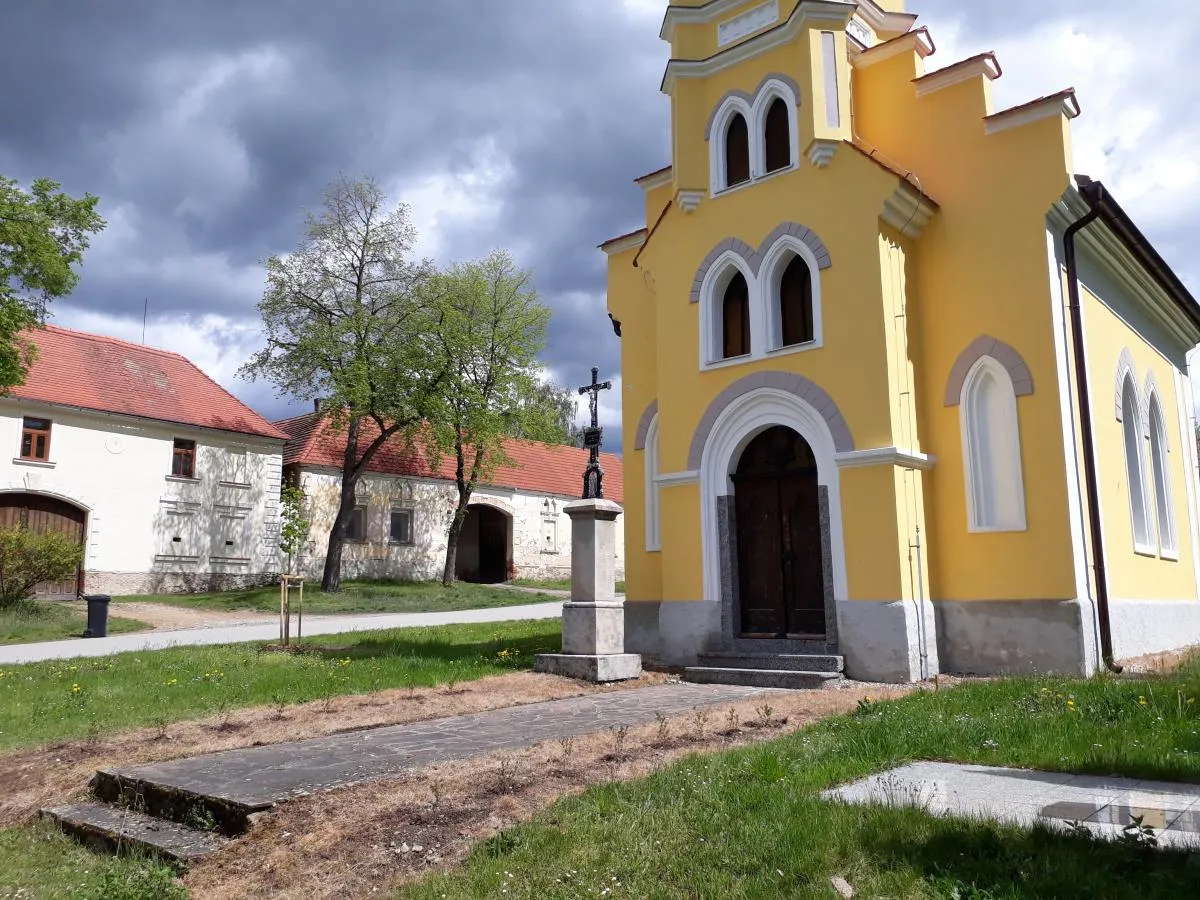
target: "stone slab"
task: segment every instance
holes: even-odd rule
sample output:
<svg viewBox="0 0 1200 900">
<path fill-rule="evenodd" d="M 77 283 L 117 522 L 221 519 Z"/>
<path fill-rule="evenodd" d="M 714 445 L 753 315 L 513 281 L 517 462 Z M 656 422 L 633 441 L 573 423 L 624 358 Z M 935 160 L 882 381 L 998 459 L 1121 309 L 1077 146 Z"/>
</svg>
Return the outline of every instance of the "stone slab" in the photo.
<svg viewBox="0 0 1200 900">
<path fill-rule="evenodd" d="M 534 671 L 600 683 L 637 679 L 642 674 L 642 664 L 640 654 L 540 654 L 535 657 Z"/>
<path fill-rule="evenodd" d="M 181 865 L 218 851 L 224 846 L 225 841 L 215 834 L 155 818 L 125 808 L 93 803 L 81 803 L 42 809 L 40 815 L 57 823 L 66 832 L 87 846 L 110 853 L 116 853 L 129 848 L 136 848 Z"/>
<path fill-rule="evenodd" d="M 850 803 L 921 807 L 931 814 L 986 819 L 1028 827 L 1038 821 L 1055 828 L 1081 827 L 1099 838 L 1114 839 L 1121 837 L 1123 828 L 1139 815 L 1144 825 L 1153 828 L 1160 848 L 1200 850 L 1200 785 L 1025 770 L 1011 768 L 918 761 L 823 793 L 823 798 Z"/>
<path fill-rule="evenodd" d="M 777 670 L 750 668 L 725 668 L 709 666 L 686 667 L 683 676 L 686 681 L 701 684 L 739 685 L 764 688 L 775 688 L 793 690 L 806 690 L 823 688 L 833 683 L 843 680 L 843 676 L 838 672 L 815 671 Z"/>
<path fill-rule="evenodd" d="M 503 750 L 516 750 L 540 742 L 602 731 L 621 725 L 634 726 L 653 722 L 658 713 L 667 716 L 686 713 L 695 708 L 741 701 L 758 693 L 759 689 L 736 686 L 714 686 L 674 683 L 536 703 L 487 712 L 359 731 L 296 742 L 232 750 L 192 758 L 107 771 L 108 777 L 207 798 L 215 804 L 259 809 L 324 790 L 387 777 L 440 762 L 463 759 Z"/>
<path fill-rule="evenodd" d="M 624 611 L 623 604 L 613 602 L 604 604 L 568 602 L 563 605 L 562 638 L 562 649 L 565 654 L 580 655 L 611 655 L 624 653 Z"/>
</svg>

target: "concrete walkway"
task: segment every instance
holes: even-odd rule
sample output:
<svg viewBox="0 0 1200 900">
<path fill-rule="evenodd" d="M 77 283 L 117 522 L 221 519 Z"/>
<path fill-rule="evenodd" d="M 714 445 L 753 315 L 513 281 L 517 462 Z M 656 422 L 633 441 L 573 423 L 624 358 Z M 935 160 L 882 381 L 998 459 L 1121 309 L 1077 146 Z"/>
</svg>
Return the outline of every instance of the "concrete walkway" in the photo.
<svg viewBox="0 0 1200 900">
<path fill-rule="evenodd" d="M 195 628 L 173 631 L 150 631 L 91 639 L 79 639 L 15 645 L 0 647 L 0 666 L 47 660 L 104 656 L 115 653 L 159 649 L 176 646 L 196 646 L 278 640 L 279 626 L 276 620 L 269 623 Z M 457 611 L 395 614 L 339 615 L 304 616 L 303 638 L 339 633 L 460 624 L 534 620 L 558 618 L 562 611 L 562 602 L 557 600 L 526 605 Z"/>
</svg>

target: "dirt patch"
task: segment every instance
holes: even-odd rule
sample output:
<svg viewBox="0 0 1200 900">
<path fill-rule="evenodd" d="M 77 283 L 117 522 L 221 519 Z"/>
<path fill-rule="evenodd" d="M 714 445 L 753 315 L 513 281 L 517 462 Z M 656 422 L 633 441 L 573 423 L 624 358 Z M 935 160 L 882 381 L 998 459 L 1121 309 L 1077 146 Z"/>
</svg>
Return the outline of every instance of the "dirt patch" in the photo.
<svg viewBox="0 0 1200 900">
<path fill-rule="evenodd" d="M 851 711 L 862 698 L 891 699 L 914 690 L 912 686 L 847 684 L 836 690 L 761 695 L 752 700 L 663 719 L 654 724 L 539 744 L 522 751 L 502 753 L 434 766 L 408 775 L 307 797 L 278 808 L 224 852 L 196 865 L 184 880 L 194 898 L 330 898 L 387 893 L 432 871 L 457 865 L 475 843 L 536 814 L 557 799 L 596 784 L 646 776 L 691 753 L 729 748 L 764 741 L 796 730 L 826 716 Z"/>
<path fill-rule="evenodd" d="M 1177 650 L 1141 656 L 1117 661 L 1123 668 L 1125 674 L 1138 675 L 1168 675 L 1172 673 L 1184 662 L 1194 656 L 1200 654 L 1200 647 L 1193 646 Z"/>
<path fill-rule="evenodd" d="M 88 782 L 98 767 L 121 767 L 193 756 L 210 752 L 324 736 L 345 731 L 474 713 L 548 700 L 648 686 L 666 681 L 665 675 L 648 673 L 636 681 L 601 687 L 550 675 L 522 672 L 437 687 L 387 690 L 369 694 L 342 696 L 282 707 L 264 706 L 235 710 L 226 714 L 170 724 L 163 728 L 148 728 L 0 754 L 0 828 L 26 822 L 41 806 L 79 798 L 86 793 Z"/>
</svg>

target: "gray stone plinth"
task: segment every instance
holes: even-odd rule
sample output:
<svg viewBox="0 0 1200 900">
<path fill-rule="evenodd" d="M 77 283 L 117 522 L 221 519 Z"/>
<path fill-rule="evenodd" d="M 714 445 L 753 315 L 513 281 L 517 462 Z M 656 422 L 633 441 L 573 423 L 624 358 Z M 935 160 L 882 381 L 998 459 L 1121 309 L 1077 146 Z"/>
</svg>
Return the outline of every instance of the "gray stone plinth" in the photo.
<svg viewBox="0 0 1200 900">
<path fill-rule="evenodd" d="M 568 602 L 563 605 L 563 625 L 562 648 L 565 654 L 607 655 L 624 653 L 624 607 L 622 603 L 613 601 L 606 603 L 588 603 Z"/>
<path fill-rule="evenodd" d="M 640 655 L 619 653 L 602 655 L 574 654 L 542 654 L 535 657 L 534 671 L 601 683 L 635 679 L 641 676 L 642 668 Z"/>
<path fill-rule="evenodd" d="M 615 598 L 616 519 L 622 512 L 621 505 L 608 500 L 596 499 L 575 501 L 563 507 L 572 522 L 572 581 L 571 600 L 581 603 L 612 603 Z"/>
</svg>

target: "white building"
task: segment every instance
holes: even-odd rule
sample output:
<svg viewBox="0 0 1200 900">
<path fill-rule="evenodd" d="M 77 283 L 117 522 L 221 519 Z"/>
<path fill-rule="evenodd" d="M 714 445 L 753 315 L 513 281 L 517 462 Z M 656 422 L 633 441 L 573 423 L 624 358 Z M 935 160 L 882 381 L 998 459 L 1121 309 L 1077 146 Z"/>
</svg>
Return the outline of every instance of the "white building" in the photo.
<svg viewBox="0 0 1200 900">
<path fill-rule="evenodd" d="M 285 435 L 179 355 L 100 336 L 50 326 L 26 333 L 39 352 L 24 384 L 0 399 L 0 445 L 12 447 L 12 459 L 0 455 L 0 525 L 26 522 L 32 527 L 54 527 L 78 533 L 85 544 L 84 561 L 74 581 L 40 587 L 43 594 L 99 593 L 124 594 L 221 589 L 263 582 L 280 570 L 278 548 L 278 502 Z"/>
<path fill-rule="evenodd" d="M 511 439 L 505 446 L 513 465 L 502 466 L 473 495 L 456 554 L 456 575 L 464 581 L 495 583 L 517 578 L 570 578 L 571 563 L 571 524 L 562 507 L 580 496 L 588 452 L 572 447 Z M 358 503 L 343 553 L 342 575 L 348 578 L 423 580 L 441 578 L 445 559 L 448 526 L 457 503 L 453 457 L 444 457 L 436 470 L 413 448 L 394 438 L 376 452 L 358 486 Z M 274 423 L 291 436 L 284 454 L 285 479 L 303 490 L 310 527 L 308 544 L 293 568 L 298 572 L 318 579 L 323 570 L 329 533 L 340 503 L 341 467 L 345 449 L 345 431 L 334 431 L 325 415 L 314 413 Z M 620 457 L 601 453 L 605 497 L 623 503 L 623 471 Z M 616 569 L 619 580 L 624 578 L 623 515 L 617 519 Z M 364 421 L 361 447 L 379 433 Z"/>
</svg>

